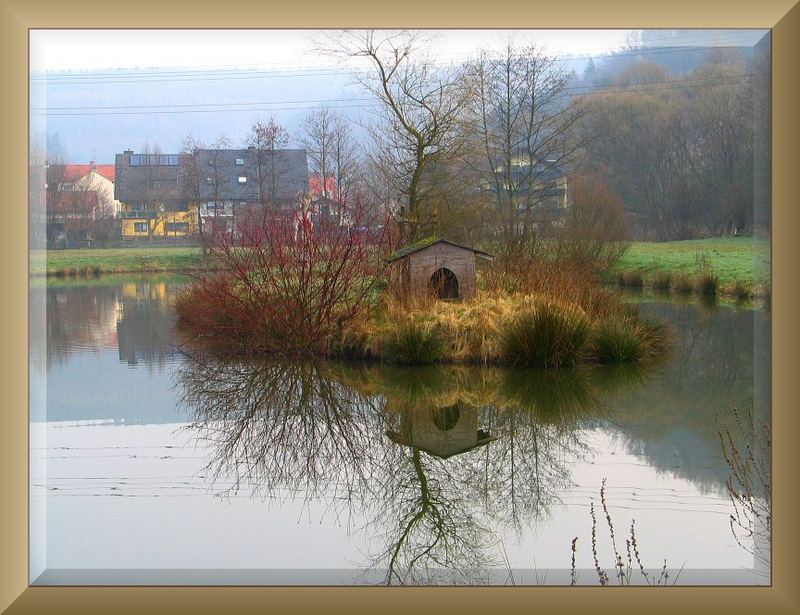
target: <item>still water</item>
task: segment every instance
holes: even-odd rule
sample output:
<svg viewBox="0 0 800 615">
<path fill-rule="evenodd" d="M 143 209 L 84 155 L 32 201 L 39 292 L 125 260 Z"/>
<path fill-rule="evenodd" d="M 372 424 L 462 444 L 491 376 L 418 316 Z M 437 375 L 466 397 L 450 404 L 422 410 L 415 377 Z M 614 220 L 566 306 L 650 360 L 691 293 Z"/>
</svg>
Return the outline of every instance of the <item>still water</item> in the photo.
<svg viewBox="0 0 800 615">
<path fill-rule="evenodd" d="M 175 333 L 171 303 L 186 281 L 178 277 L 143 276 L 31 282 L 31 584 L 348 584 L 401 583 L 542 584 L 598 584 L 592 544 L 592 504 L 595 508 L 597 561 L 615 584 L 615 548 L 636 582 L 643 582 L 636 557 L 627 562 L 632 523 L 642 565 L 657 579 L 666 563 L 669 584 L 769 584 L 769 566 L 751 554 L 754 540 L 733 536 L 729 519 L 735 512 L 724 483 L 730 474 L 720 444 L 716 412 L 730 419 L 732 403 L 769 420 L 769 311 L 638 297 L 647 313 L 670 324 L 674 340 L 669 359 L 651 368 L 593 368 L 558 372 L 451 366 L 410 368 L 352 363 L 224 362 L 196 353 Z M 605 479 L 604 498 L 613 527 L 613 540 L 600 494 Z"/>
</svg>

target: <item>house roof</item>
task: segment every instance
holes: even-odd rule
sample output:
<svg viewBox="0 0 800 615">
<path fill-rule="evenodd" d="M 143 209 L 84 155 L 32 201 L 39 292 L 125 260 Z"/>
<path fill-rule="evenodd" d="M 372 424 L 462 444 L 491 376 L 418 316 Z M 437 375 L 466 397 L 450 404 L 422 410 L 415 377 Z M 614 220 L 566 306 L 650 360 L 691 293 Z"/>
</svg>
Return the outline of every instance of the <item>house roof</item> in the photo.
<svg viewBox="0 0 800 615">
<path fill-rule="evenodd" d="M 116 168 L 114 164 L 97 164 L 93 165 L 87 164 L 68 164 L 64 166 L 64 176 L 63 181 L 68 182 L 74 182 L 88 175 L 93 169 L 99 174 L 112 182 L 115 182 L 115 176 Z"/>
<path fill-rule="evenodd" d="M 386 258 L 386 262 L 392 262 L 410 255 L 410 254 L 424 250 L 436 244 L 443 243 L 459 248 L 472 251 L 475 255 L 491 261 L 493 256 L 483 251 L 459 244 L 443 238 L 429 237 L 405 246 L 397 250 Z"/>
</svg>

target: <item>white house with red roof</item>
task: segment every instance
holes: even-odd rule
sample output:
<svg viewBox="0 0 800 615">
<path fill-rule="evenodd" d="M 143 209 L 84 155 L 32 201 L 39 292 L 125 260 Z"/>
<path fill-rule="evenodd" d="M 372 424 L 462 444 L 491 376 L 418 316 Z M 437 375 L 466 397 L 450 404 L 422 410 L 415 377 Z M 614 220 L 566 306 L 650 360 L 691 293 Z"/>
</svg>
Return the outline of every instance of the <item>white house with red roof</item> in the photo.
<svg viewBox="0 0 800 615">
<path fill-rule="evenodd" d="M 97 196 L 98 213 L 115 217 L 120 210 L 120 202 L 114 198 L 114 188 L 116 168 L 114 164 L 97 164 L 93 160 L 88 164 L 49 165 L 47 175 L 47 190 L 51 192 L 94 192 Z"/>
</svg>

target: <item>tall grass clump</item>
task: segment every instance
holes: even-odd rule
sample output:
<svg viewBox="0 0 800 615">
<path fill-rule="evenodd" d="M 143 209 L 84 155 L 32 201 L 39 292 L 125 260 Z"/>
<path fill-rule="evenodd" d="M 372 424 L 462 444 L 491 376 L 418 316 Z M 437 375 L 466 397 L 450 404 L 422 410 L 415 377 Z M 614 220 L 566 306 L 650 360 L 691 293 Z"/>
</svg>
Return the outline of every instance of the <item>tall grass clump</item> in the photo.
<svg viewBox="0 0 800 615">
<path fill-rule="evenodd" d="M 391 326 L 384 348 L 388 359 L 397 363 L 405 365 L 434 363 L 442 359 L 444 352 L 444 340 L 433 324 L 412 319 L 409 319 Z"/>
<path fill-rule="evenodd" d="M 745 301 L 754 297 L 754 290 L 752 285 L 746 281 L 742 280 L 736 280 L 728 287 L 727 292 L 737 300 Z"/>
<path fill-rule="evenodd" d="M 622 270 L 618 276 L 618 282 L 621 286 L 625 286 L 639 288 L 643 287 L 644 283 L 644 278 L 642 272 L 637 270 Z"/>
<path fill-rule="evenodd" d="M 500 334 L 500 347 L 503 358 L 512 364 L 553 368 L 573 366 L 582 361 L 589 334 L 589 319 L 581 308 L 540 296 L 527 298 L 517 313 L 505 322 Z"/>
<path fill-rule="evenodd" d="M 671 276 L 671 287 L 674 292 L 681 294 L 689 294 L 693 289 L 693 283 L 691 278 L 685 273 L 682 272 Z"/>
<path fill-rule="evenodd" d="M 611 316 L 597 323 L 592 333 L 590 348 L 591 359 L 599 363 L 634 363 L 647 361 L 659 356 L 666 348 L 666 332 L 661 324 L 645 320 L 633 313 Z"/>
<path fill-rule="evenodd" d="M 652 287 L 657 290 L 670 290 L 671 281 L 672 277 L 670 272 L 660 271 L 656 271 L 653 276 L 651 282 Z"/>
<path fill-rule="evenodd" d="M 600 323 L 594 332 L 592 343 L 592 355 L 599 363 L 630 363 L 642 360 L 646 353 L 645 341 L 641 335 L 638 327 L 628 319 L 620 318 L 614 318 Z"/>
<path fill-rule="evenodd" d="M 718 287 L 718 280 L 717 276 L 709 271 L 704 271 L 699 273 L 694 282 L 694 289 L 698 294 L 708 296 L 716 295 Z"/>
</svg>

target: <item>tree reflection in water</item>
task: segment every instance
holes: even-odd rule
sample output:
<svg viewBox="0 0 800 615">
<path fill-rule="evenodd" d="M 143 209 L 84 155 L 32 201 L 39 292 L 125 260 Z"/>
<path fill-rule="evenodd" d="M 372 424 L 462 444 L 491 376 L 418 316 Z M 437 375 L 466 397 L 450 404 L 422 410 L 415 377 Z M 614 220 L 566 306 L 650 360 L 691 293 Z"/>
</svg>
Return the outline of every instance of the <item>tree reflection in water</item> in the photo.
<svg viewBox="0 0 800 615">
<path fill-rule="evenodd" d="M 543 515 L 570 483 L 569 461 L 585 452 L 579 423 L 598 416 L 602 405 L 598 374 L 619 383 L 621 379 L 606 372 L 569 371 L 560 373 L 451 366 L 404 368 L 376 365 L 215 360 L 206 356 L 189 356 L 178 374 L 182 400 L 194 416 L 189 428 L 197 438 L 211 444 L 212 455 L 207 468 L 217 481 L 231 481 L 228 493 L 246 488 L 263 497 L 293 497 L 328 502 L 340 514 L 360 514 L 369 520 L 365 529 L 371 547 L 365 569 L 383 571 L 386 584 L 485 583 L 490 570 L 501 565 L 497 534 L 510 528 L 522 532 Z"/>
</svg>

